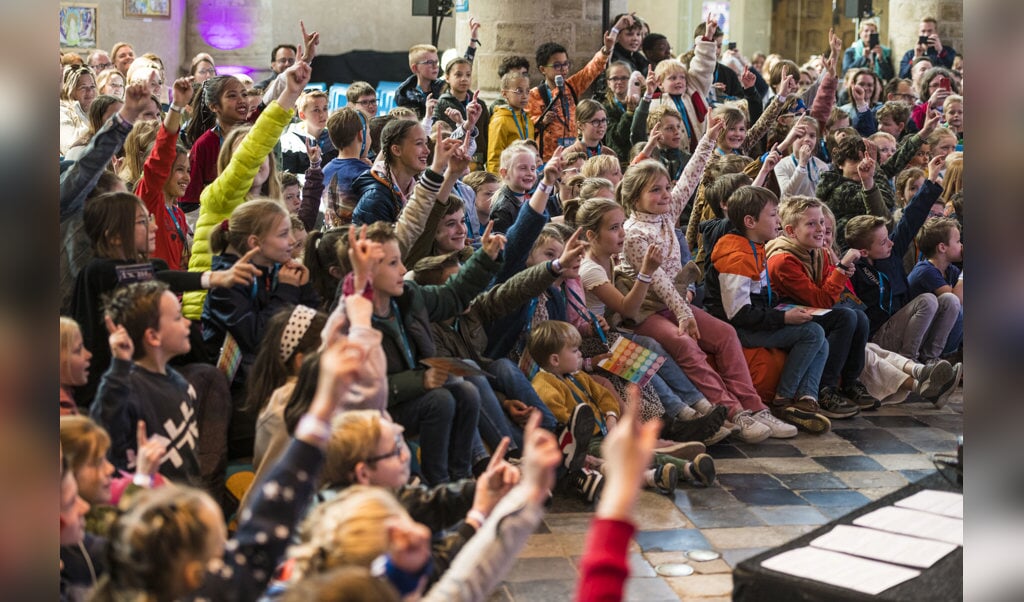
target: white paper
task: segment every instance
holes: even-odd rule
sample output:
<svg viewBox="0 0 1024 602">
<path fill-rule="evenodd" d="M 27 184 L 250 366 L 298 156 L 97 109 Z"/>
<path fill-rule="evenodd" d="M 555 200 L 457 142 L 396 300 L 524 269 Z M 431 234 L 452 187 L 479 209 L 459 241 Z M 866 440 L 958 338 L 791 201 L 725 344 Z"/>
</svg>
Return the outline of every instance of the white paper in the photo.
<svg viewBox="0 0 1024 602">
<path fill-rule="evenodd" d="M 963 519 L 963 494 L 961 493 L 932 490 L 924 490 L 895 502 L 896 506 L 928 512 L 956 518 Z"/>
<path fill-rule="evenodd" d="M 812 546 L 876 560 L 926 569 L 930 567 L 958 547 L 954 544 L 913 537 L 847 525 L 838 525 L 831 531 L 811 541 Z"/>
<path fill-rule="evenodd" d="M 908 568 L 812 547 L 804 547 L 785 552 L 762 562 L 761 566 L 768 569 L 872 595 L 876 595 L 890 588 L 920 575 L 920 571 Z"/>
<path fill-rule="evenodd" d="M 873 511 L 854 520 L 855 525 L 886 531 L 941 541 L 963 546 L 963 520 L 938 515 L 911 509 L 890 506 Z"/>
</svg>

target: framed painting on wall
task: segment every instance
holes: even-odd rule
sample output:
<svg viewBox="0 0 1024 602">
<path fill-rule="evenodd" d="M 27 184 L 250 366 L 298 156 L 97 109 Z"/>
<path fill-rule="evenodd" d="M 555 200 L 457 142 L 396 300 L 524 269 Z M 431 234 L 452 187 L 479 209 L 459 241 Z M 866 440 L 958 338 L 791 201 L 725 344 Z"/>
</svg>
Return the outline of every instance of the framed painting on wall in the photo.
<svg viewBox="0 0 1024 602">
<path fill-rule="evenodd" d="M 124 17 L 149 18 L 170 18 L 170 0 L 124 0 Z"/>
<path fill-rule="evenodd" d="M 71 4 L 61 3 L 59 11 L 59 44 L 61 48 L 72 49 L 91 49 L 96 47 L 97 37 L 97 4 Z"/>
</svg>

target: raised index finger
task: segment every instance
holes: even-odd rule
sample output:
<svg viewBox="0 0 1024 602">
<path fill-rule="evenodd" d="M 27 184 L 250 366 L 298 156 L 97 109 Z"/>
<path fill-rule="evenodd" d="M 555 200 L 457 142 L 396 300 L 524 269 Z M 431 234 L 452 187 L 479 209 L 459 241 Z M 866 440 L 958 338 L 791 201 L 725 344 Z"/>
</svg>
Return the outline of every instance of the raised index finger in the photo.
<svg viewBox="0 0 1024 602">
<path fill-rule="evenodd" d="M 491 470 L 497 467 L 504 459 L 510 443 L 510 438 L 506 436 L 502 438 L 499 444 L 492 453 L 492 455 L 487 470 Z"/>
<path fill-rule="evenodd" d="M 145 422 L 142 420 L 137 421 L 137 450 L 141 451 L 142 447 L 145 446 L 148 441 Z"/>
<path fill-rule="evenodd" d="M 259 252 L 260 248 L 257 246 L 251 249 L 242 256 L 239 260 L 239 262 L 251 263 L 251 261 L 255 254 Z"/>
</svg>

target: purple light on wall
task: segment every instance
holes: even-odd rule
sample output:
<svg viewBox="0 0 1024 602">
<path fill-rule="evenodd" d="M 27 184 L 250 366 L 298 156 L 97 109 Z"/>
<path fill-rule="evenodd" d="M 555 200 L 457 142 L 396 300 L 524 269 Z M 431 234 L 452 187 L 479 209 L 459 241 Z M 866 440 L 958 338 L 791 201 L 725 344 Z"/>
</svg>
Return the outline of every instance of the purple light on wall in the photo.
<svg viewBox="0 0 1024 602">
<path fill-rule="evenodd" d="M 253 30 L 256 24 L 253 6 L 240 6 L 221 0 L 199 3 L 197 14 L 198 29 L 205 42 L 212 47 L 223 50 L 233 50 L 248 46 L 253 41 Z"/>
<path fill-rule="evenodd" d="M 255 73 L 256 69 L 250 66 L 240 65 L 217 65 L 217 75 L 247 75 L 251 77 Z"/>
</svg>

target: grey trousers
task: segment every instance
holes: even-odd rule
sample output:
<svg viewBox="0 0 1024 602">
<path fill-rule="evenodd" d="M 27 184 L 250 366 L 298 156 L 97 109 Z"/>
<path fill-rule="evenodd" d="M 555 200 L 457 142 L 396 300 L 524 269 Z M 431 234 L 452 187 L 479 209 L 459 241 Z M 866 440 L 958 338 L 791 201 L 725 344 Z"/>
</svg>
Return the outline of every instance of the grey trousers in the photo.
<svg viewBox="0 0 1024 602">
<path fill-rule="evenodd" d="M 911 360 L 923 363 L 939 357 L 961 310 L 961 303 L 953 293 L 945 293 L 937 297 L 933 294 L 926 293 L 916 297 L 892 316 L 880 327 L 871 340 L 882 348 L 896 352 Z"/>
</svg>

